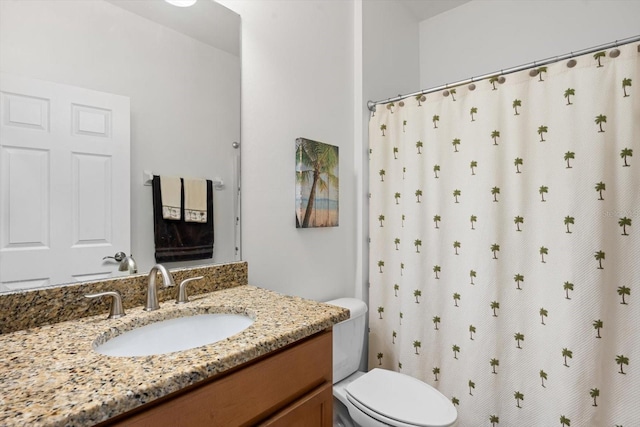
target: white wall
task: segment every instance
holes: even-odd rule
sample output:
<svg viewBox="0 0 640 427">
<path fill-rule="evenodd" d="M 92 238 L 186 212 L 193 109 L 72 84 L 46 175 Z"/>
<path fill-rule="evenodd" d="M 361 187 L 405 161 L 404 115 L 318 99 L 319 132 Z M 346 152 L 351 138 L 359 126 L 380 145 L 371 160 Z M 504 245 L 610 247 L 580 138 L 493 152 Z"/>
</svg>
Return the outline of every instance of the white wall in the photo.
<svg viewBox="0 0 640 427">
<path fill-rule="evenodd" d="M 420 23 L 420 87 L 413 90 L 425 89 L 560 55 L 623 39 L 640 34 L 640 0 L 474 0 L 468 3 Z"/>
<path fill-rule="evenodd" d="M 420 61 L 419 38 L 419 23 L 410 11 L 401 4 L 393 0 L 381 0 L 371 1 L 363 0 L 363 56 L 364 94 L 365 100 L 376 101 L 419 90 L 419 73 Z"/>
<path fill-rule="evenodd" d="M 367 300 L 368 263 L 367 156 L 368 151 L 366 102 L 413 90 L 419 85 L 419 24 L 403 6 L 392 0 L 314 1 L 281 1 L 219 0 L 223 4 L 241 15 L 243 76 L 242 80 L 243 258 L 249 262 L 250 283 L 283 292 L 322 300 L 339 296 L 356 296 Z M 294 139 L 303 136 L 340 146 L 340 225 L 337 229 L 296 230 L 293 220 L 294 175 L 293 170 Z"/>
<path fill-rule="evenodd" d="M 212 178 L 220 175 L 228 185 L 224 192 L 215 191 L 215 240 L 214 261 L 234 261 L 233 158 L 237 153 L 230 144 L 239 138 L 239 88 L 240 58 L 195 40 L 103 1 L 4 1 L 0 2 L 0 71 L 127 96 L 131 98 L 131 219 L 132 251 L 142 273 L 154 264 L 152 200 L 151 187 L 142 185 L 142 172 L 146 169 L 158 174 Z M 183 264 L 202 264 L 208 261 L 202 260 Z"/>
<path fill-rule="evenodd" d="M 353 152 L 354 142 L 353 1 L 270 1 L 222 0 L 222 4 L 242 15 L 242 244 L 243 259 L 249 263 L 249 283 L 280 292 L 319 300 L 354 295 L 356 222 L 355 214 L 356 181 Z M 340 160 L 339 169 L 340 188 L 339 227 L 296 230 L 294 213 L 295 203 L 295 140 L 299 136 L 339 146 Z"/>
</svg>

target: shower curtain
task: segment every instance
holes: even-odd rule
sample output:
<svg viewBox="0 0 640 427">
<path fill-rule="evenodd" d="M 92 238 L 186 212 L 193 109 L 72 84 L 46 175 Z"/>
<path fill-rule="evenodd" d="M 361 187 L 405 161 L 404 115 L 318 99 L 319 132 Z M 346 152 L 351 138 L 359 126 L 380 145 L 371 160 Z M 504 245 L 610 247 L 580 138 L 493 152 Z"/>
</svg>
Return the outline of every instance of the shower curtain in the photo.
<svg viewBox="0 0 640 427">
<path fill-rule="evenodd" d="M 640 303 L 636 295 L 640 290 L 640 168 L 640 134 L 640 43 L 631 44 L 434 93 L 379 105 L 370 119 L 370 240 L 369 367 L 390 369 L 416 377 L 438 389 L 457 406 L 460 426 L 521 426 L 640 427 Z"/>
</svg>

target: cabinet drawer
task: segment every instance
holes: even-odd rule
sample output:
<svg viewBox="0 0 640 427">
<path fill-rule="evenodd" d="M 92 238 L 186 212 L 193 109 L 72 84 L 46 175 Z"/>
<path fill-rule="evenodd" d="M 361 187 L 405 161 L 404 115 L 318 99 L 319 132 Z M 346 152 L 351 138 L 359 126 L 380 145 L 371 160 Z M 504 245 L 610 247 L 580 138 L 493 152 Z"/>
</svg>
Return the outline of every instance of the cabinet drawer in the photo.
<svg viewBox="0 0 640 427">
<path fill-rule="evenodd" d="M 332 385 L 332 331 L 325 331 L 248 365 L 232 373 L 209 381 L 199 387 L 193 388 L 155 405 L 151 403 L 149 409 L 141 408 L 130 416 L 120 418 L 114 423 L 107 422 L 106 425 L 134 427 L 151 426 L 158 427 L 195 426 L 235 426 L 254 425 L 322 385 Z"/>
<path fill-rule="evenodd" d="M 326 383 L 319 387 L 292 404 L 264 422 L 259 424 L 259 427 L 289 427 L 293 426 L 316 427 L 332 427 L 333 423 L 333 385 L 330 383 Z"/>
</svg>

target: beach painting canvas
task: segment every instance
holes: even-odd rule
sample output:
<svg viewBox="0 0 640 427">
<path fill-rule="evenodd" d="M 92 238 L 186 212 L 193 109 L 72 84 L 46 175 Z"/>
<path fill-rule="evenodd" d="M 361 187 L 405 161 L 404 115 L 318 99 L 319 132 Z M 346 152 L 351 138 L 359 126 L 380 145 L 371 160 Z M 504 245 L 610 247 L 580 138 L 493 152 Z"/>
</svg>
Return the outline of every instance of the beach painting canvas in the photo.
<svg viewBox="0 0 640 427">
<path fill-rule="evenodd" d="M 303 138 L 297 138 L 296 143 L 296 228 L 327 227 L 338 226 L 339 218 L 339 147 Z"/>
</svg>

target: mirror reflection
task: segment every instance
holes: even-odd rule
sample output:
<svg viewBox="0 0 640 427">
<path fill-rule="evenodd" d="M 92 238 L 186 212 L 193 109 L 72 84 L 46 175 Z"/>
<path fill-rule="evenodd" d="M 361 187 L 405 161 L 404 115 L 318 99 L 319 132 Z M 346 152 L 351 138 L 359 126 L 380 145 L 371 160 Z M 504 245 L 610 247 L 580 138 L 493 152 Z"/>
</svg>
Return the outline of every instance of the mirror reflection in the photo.
<svg viewBox="0 0 640 427">
<path fill-rule="evenodd" d="M 239 237 L 240 111 L 240 16 L 211 0 L 200 0 L 190 7 L 176 7 L 162 0 L 4 0 L 0 2 L 0 254 L 0 292 L 117 276 L 129 273 L 130 269 L 121 269 L 115 255 L 120 252 L 134 257 L 138 272 L 147 272 L 155 262 L 154 227 L 151 175 L 214 180 L 213 199 L 214 248 L 212 258 L 166 264 L 168 268 L 235 261 L 240 259 Z"/>
</svg>

